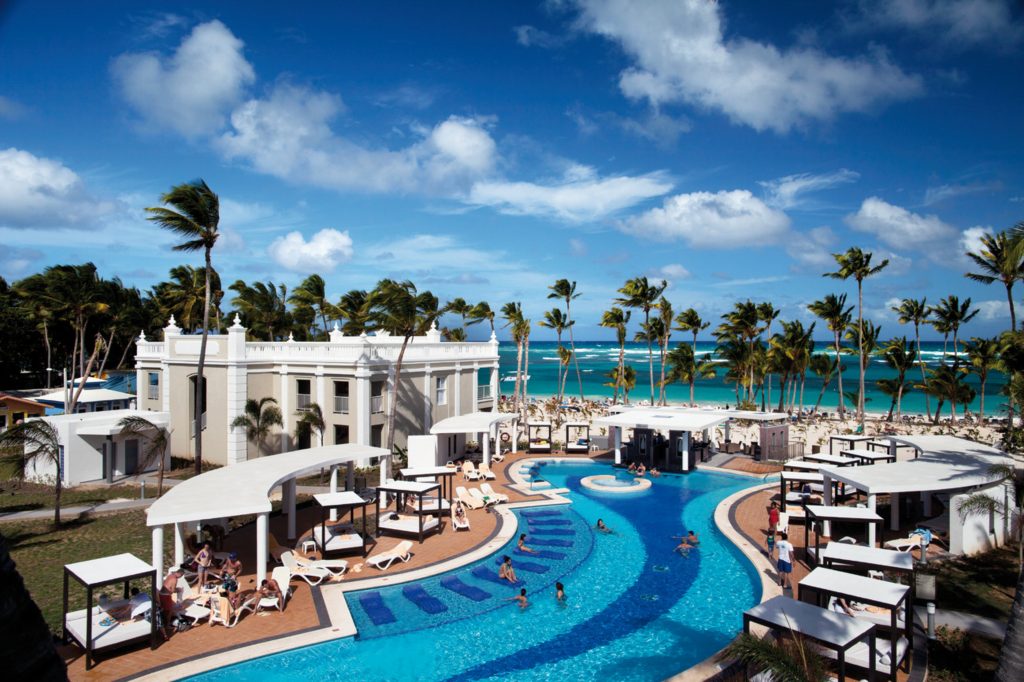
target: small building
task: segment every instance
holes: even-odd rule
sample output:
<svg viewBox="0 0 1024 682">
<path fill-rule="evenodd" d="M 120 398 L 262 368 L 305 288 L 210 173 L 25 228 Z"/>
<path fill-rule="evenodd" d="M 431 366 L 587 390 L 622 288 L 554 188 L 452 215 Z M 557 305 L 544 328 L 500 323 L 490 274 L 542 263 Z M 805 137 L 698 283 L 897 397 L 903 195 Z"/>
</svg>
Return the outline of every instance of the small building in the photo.
<svg viewBox="0 0 1024 682">
<path fill-rule="evenodd" d="M 85 413 L 129 409 L 135 407 L 136 396 L 132 394 L 100 387 L 91 387 L 89 381 L 79 395 L 75 408 L 75 413 Z M 69 389 L 72 394 L 68 396 L 64 390 L 48 393 L 35 398 L 42 403 L 66 411 L 65 402 L 69 397 L 73 398 L 73 393 L 77 388 Z"/>
<path fill-rule="evenodd" d="M 28 399 L 11 395 L 6 393 L 0 393 L 0 434 L 28 418 L 43 416 L 47 408 L 47 405 Z"/>
<path fill-rule="evenodd" d="M 61 451 L 62 484 L 69 487 L 88 482 L 104 481 L 112 482 L 142 473 L 149 442 L 134 436 L 122 435 L 119 423 L 126 416 L 141 416 L 158 426 L 166 427 L 170 416 L 161 412 L 145 412 L 127 409 L 110 411 L 47 416 L 41 418 L 54 426 L 58 433 Z M 30 460 L 25 477 L 40 482 L 53 481 L 57 475 L 53 464 L 38 459 Z M 153 461 L 146 470 L 157 470 L 158 463 Z"/>
</svg>

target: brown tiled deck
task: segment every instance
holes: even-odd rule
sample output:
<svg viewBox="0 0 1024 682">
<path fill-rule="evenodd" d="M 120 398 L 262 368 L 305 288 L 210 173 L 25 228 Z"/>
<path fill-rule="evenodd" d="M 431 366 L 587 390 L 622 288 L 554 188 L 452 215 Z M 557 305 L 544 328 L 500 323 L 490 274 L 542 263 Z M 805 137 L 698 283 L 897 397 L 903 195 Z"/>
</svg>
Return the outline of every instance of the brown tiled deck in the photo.
<svg viewBox="0 0 1024 682">
<path fill-rule="evenodd" d="M 98 655 L 92 670 L 86 672 L 83 651 L 73 644 L 62 648 L 71 680 L 105 681 L 136 677 L 186 660 L 272 639 L 330 626 L 318 588 L 311 588 L 299 579 L 292 582 L 293 594 L 284 612 L 269 612 L 245 615 L 234 629 L 203 623 L 185 632 L 173 634 L 153 651 L 141 645 Z M 484 543 L 496 533 L 499 516 L 484 510 L 470 510 L 469 514 L 472 528 L 470 532 L 452 532 L 447 516 L 443 518 L 443 533 L 426 536 L 423 544 L 414 544 L 412 561 L 395 563 L 385 574 L 391 577 L 450 559 Z M 496 491 L 508 494 L 511 503 L 546 499 L 539 488 L 535 495 L 525 495 L 509 486 L 508 472 L 529 454 L 515 453 L 492 467 L 498 479 L 491 482 Z M 226 536 L 224 551 L 237 551 L 247 572 L 255 564 L 255 523 L 250 523 Z M 363 563 L 360 556 L 348 556 L 350 570 L 342 580 L 350 584 L 384 575 L 381 571 L 368 566 L 361 570 L 356 568 Z M 320 520 L 318 509 L 307 507 L 298 510 L 297 527 L 300 536 Z M 286 533 L 286 519 L 280 515 L 270 518 L 270 529 L 282 543 Z M 369 554 L 375 554 L 394 547 L 402 538 L 382 536 Z M 255 570 L 244 574 L 240 582 L 242 593 L 255 588 Z M 463 482 L 461 474 L 456 474 L 455 485 L 477 485 L 472 482 Z"/>
</svg>

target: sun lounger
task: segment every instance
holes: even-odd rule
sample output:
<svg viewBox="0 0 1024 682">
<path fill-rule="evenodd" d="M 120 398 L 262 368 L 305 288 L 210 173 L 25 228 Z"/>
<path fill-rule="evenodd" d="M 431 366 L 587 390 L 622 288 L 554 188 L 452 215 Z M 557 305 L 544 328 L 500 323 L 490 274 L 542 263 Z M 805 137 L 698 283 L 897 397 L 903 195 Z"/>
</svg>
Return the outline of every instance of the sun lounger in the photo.
<svg viewBox="0 0 1024 682">
<path fill-rule="evenodd" d="M 277 597 L 260 597 L 254 610 L 258 612 L 264 609 L 274 608 L 282 612 L 291 592 L 290 584 L 291 574 L 287 567 L 282 566 L 273 568 L 271 577 L 281 589 L 284 600 L 283 602 Z"/>
<path fill-rule="evenodd" d="M 461 486 L 456 486 L 456 494 L 459 500 L 461 500 L 465 505 L 471 509 L 479 509 L 485 506 L 482 500 L 473 497 L 465 487 Z"/>
<path fill-rule="evenodd" d="M 327 569 L 299 565 L 294 552 L 286 552 L 281 555 L 283 566 L 288 569 L 291 579 L 300 578 L 312 586 L 318 585 L 332 575 Z"/>
<path fill-rule="evenodd" d="M 448 610 L 447 606 L 437 598 L 427 593 L 425 589 L 419 585 L 408 585 L 403 588 L 403 596 L 425 612 L 432 615 L 444 612 Z"/>
<path fill-rule="evenodd" d="M 366 559 L 366 563 L 381 570 L 386 570 L 396 561 L 408 562 L 411 557 L 410 551 L 414 545 L 411 541 L 403 540 L 391 550 L 370 557 Z"/>
<path fill-rule="evenodd" d="M 496 571 L 488 569 L 482 565 L 470 571 L 473 576 L 483 580 L 510 587 L 520 587 L 526 584 L 521 578 L 513 583 L 499 577 Z"/>
<path fill-rule="evenodd" d="M 348 570 L 348 561 L 341 559 L 325 559 L 315 560 L 309 559 L 297 554 L 293 554 L 294 558 L 300 568 L 322 569 L 328 571 L 332 577 L 337 577 L 342 575 Z"/>
<path fill-rule="evenodd" d="M 457 577 L 453 576 L 441 578 L 440 585 L 445 588 L 462 596 L 477 602 L 483 601 L 491 596 L 488 592 L 478 587 L 467 584 Z"/>
<path fill-rule="evenodd" d="M 210 599 L 211 607 L 211 612 L 209 621 L 211 625 L 219 623 L 228 628 L 232 628 L 236 626 L 244 613 L 254 611 L 258 599 L 254 596 L 246 601 L 237 608 L 232 607 L 227 597 L 215 596 Z"/>
<path fill-rule="evenodd" d="M 391 519 L 389 515 L 383 515 L 379 517 L 377 523 L 378 531 L 389 531 L 398 533 L 418 535 L 422 524 L 422 532 L 427 533 L 439 529 L 439 519 L 434 516 L 413 516 L 400 514 L 398 519 Z"/>
<path fill-rule="evenodd" d="M 470 522 L 468 516 L 469 515 L 464 515 L 461 520 L 454 514 L 452 514 L 452 523 L 454 530 L 458 531 L 461 530 L 471 530 Z"/>
<path fill-rule="evenodd" d="M 542 574 L 546 573 L 550 570 L 550 566 L 534 562 L 517 560 L 513 564 L 513 568 L 517 570 L 521 570 L 533 573 Z M 495 559 L 495 565 L 501 565 L 502 560 L 500 557 Z"/>
<path fill-rule="evenodd" d="M 532 525 L 547 526 L 564 526 L 573 524 L 571 520 L 562 518 L 538 518 L 536 519 L 529 519 L 528 523 Z"/>
<path fill-rule="evenodd" d="M 362 551 L 365 545 L 363 537 L 358 533 L 353 531 L 352 527 L 346 524 L 329 525 L 325 527 L 318 524 L 312 528 L 310 532 L 315 543 L 325 553 L 329 552 Z"/>
<path fill-rule="evenodd" d="M 564 553 L 545 550 L 536 550 L 533 552 L 528 552 L 518 549 L 513 550 L 514 554 L 526 557 L 547 558 L 545 559 L 559 560 L 564 559 L 566 555 Z"/>
<path fill-rule="evenodd" d="M 281 555 L 285 552 L 293 551 L 292 549 L 280 544 L 279 542 L 273 533 L 268 533 L 268 551 L 270 555 L 276 563 L 281 564 Z"/>
<path fill-rule="evenodd" d="M 492 461 L 496 462 L 500 462 L 504 460 L 505 458 L 504 454 L 498 453 L 494 453 L 491 457 Z"/>
<path fill-rule="evenodd" d="M 480 490 L 487 496 L 495 500 L 499 503 L 507 503 L 509 499 L 508 495 L 496 492 L 489 483 L 482 483 L 480 486 Z"/>
<path fill-rule="evenodd" d="M 481 478 L 488 480 L 495 480 L 496 476 L 487 463 L 482 462 L 477 468 L 477 470 Z"/>
<path fill-rule="evenodd" d="M 494 498 L 486 497 L 478 488 L 473 488 L 468 490 L 469 494 L 473 497 L 482 502 L 486 506 L 492 506 L 497 504 L 498 500 Z"/>
<path fill-rule="evenodd" d="M 378 626 L 396 622 L 396 618 L 391 610 L 386 606 L 380 593 L 375 591 L 361 595 L 358 600 L 364 611 L 374 624 Z"/>
<path fill-rule="evenodd" d="M 530 538 L 530 544 L 540 546 L 563 547 L 572 547 L 575 541 L 553 538 Z"/>
<path fill-rule="evenodd" d="M 96 650 L 150 637 L 152 633 L 152 626 L 149 620 L 142 618 L 120 622 L 111 617 L 104 608 L 112 609 L 128 602 L 121 601 L 108 604 L 105 608 L 97 606 L 92 609 L 92 649 Z M 65 631 L 84 647 L 86 646 L 87 618 L 85 609 L 67 613 L 65 620 Z"/>
<path fill-rule="evenodd" d="M 576 531 L 572 529 L 556 528 L 538 527 L 530 525 L 528 531 L 530 534 L 537 535 L 557 535 L 562 536 L 575 535 Z"/>
<path fill-rule="evenodd" d="M 465 480 L 480 480 L 481 476 L 477 471 L 472 462 L 467 461 L 462 464 L 462 472 Z"/>
<path fill-rule="evenodd" d="M 199 597 L 193 587 L 183 580 L 184 585 L 178 589 L 176 598 L 179 606 L 178 616 L 189 620 L 194 625 L 200 621 L 209 617 L 211 610 L 206 606 L 201 605 L 196 602 Z"/>
<path fill-rule="evenodd" d="M 789 512 L 780 512 L 776 530 L 779 532 L 788 532 L 789 528 Z"/>
</svg>

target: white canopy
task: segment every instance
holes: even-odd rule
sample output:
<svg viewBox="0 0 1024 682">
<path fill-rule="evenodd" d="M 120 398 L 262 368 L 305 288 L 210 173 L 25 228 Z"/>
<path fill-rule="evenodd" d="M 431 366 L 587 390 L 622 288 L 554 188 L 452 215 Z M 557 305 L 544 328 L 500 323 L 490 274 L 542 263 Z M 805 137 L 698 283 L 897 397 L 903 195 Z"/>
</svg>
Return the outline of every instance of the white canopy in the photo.
<svg viewBox="0 0 1024 682">
<path fill-rule="evenodd" d="M 746 612 L 747 616 L 785 632 L 791 631 L 810 636 L 833 647 L 842 649 L 865 636 L 875 627 L 873 623 L 838 614 L 792 598 L 780 595 L 754 606 Z"/>
<path fill-rule="evenodd" d="M 510 413 L 490 412 L 475 412 L 444 419 L 431 426 L 430 433 L 435 435 L 444 434 L 480 433 L 486 432 L 490 433 L 495 425 L 518 420 L 518 415 Z"/>
<path fill-rule="evenodd" d="M 252 514 L 269 513 L 271 509 L 270 494 L 273 489 L 287 480 L 345 463 L 390 455 L 386 449 L 349 443 L 306 449 L 251 460 L 209 471 L 174 486 L 152 504 L 148 511 L 147 525 L 154 526 Z"/>
<path fill-rule="evenodd" d="M 91 389 L 87 388 L 80 393 L 81 394 L 77 402 L 81 404 L 113 401 L 136 400 L 136 395 L 104 388 Z M 66 392 L 62 390 L 42 395 L 35 398 L 38 402 L 56 403 L 60 405 L 65 405 Z"/>
<path fill-rule="evenodd" d="M 652 408 L 634 408 L 594 419 L 595 425 L 662 430 L 697 432 L 712 428 L 728 421 L 731 416 L 723 410 L 687 411 Z"/>
<path fill-rule="evenodd" d="M 884 570 L 913 571 L 913 557 L 910 553 L 872 547 L 835 542 L 829 542 L 822 552 L 820 557 L 823 562 L 833 561 L 839 563 L 848 563 L 863 566 L 868 566 Z"/>
<path fill-rule="evenodd" d="M 815 505 L 806 505 L 806 511 L 820 520 L 841 521 L 881 522 L 883 518 L 874 511 L 864 507 L 833 506 Z"/>
<path fill-rule="evenodd" d="M 800 586 L 846 596 L 892 609 L 898 606 L 907 596 L 910 590 L 908 586 L 882 580 L 878 580 L 862 576 L 827 568 L 816 568 L 800 581 Z"/>
<path fill-rule="evenodd" d="M 129 553 L 83 561 L 65 565 L 65 570 L 72 574 L 86 586 L 96 586 L 137 577 L 153 571 L 154 567 Z"/>
</svg>

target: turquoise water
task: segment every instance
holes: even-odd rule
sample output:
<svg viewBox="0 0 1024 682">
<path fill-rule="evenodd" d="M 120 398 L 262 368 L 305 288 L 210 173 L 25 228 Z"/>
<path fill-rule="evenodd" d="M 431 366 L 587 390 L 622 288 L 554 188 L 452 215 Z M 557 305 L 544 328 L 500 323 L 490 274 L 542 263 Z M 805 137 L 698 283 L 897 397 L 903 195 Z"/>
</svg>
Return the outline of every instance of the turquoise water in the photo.
<svg viewBox="0 0 1024 682">
<path fill-rule="evenodd" d="M 742 626 L 742 612 L 760 599 L 760 581 L 754 569 L 714 526 L 713 511 L 721 499 L 752 484 L 751 479 L 703 472 L 658 478 L 648 491 L 625 495 L 587 491 L 578 484 L 583 476 L 610 473 L 609 465 L 586 462 L 544 463 L 540 475 L 555 486 L 571 488 L 573 504 L 516 511 L 529 547 L 554 553 L 543 558 L 514 555 L 514 541 L 490 557 L 446 575 L 418 581 L 438 613 L 430 614 L 404 596 L 405 585 L 350 593 L 346 597 L 361 635 L 242 663 L 194 678 L 208 682 L 244 680 L 554 680 L 661 680 L 699 662 L 726 644 Z M 524 580 L 530 604 L 525 610 L 509 600 L 519 589 L 474 576 L 479 568 L 497 574 L 496 557 L 511 554 L 520 580 Z M 672 552 L 678 535 L 694 529 L 701 538 L 701 546 L 685 557 Z M 445 588 L 441 582 L 452 577 L 487 594 L 478 602 Z M 564 606 L 554 599 L 554 582 L 563 582 L 568 599 Z M 609 535 L 592 530 L 598 517 L 616 532 Z M 378 600 L 386 609 L 363 607 L 364 600 Z M 533 517 L 538 510 L 552 514 Z"/>
<path fill-rule="evenodd" d="M 615 342 L 577 342 L 576 347 L 584 395 L 596 399 L 611 398 L 613 389 L 602 384 L 609 382 L 606 374 L 617 366 L 619 349 Z M 558 359 L 555 342 L 530 342 L 528 392 L 532 397 L 547 398 L 557 393 Z M 895 373 L 881 358 L 872 357 L 866 370 L 866 408 L 868 412 L 887 413 L 891 399 L 878 390 L 875 383 L 878 379 L 895 378 Z M 626 346 L 625 362 L 636 370 L 637 384 L 630 395 L 631 401 L 648 400 L 650 394 L 646 344 L 631 343 Z M 724 371 L 719 371 L 719 378 L 699 379 L 695 387 L 695 398 L 699 403 L 736 404 L 734 385 L 723 382 Z M 499 348 L 502 393 L 508 395 L 513 391 L 517 357 L 515 345 L 505 341 Z M 989 376 L 986 387 L 986 414 L 1005 412 L 1004 399 L 1000 394 L 1004 381 L 1003 376 L 993 371 Z M 859 374 L 856 356 L 848 356 L 843 359 L 844 366 L 843 379 L 845 392 L 856 391 Z M 922 353 L 927 367 L 937 367 L 943 356 L 943 344 L 939 342 L 922 342 Z M 908 413 L 923 413 L 925 406 L 924 395 L 919 389 L 913 389 L 903 397 L 903 412 Z M 804 386 L 804 404 L 808 409 L 814 406 L 822 387 L 821 379 L 809 374 Z M 837 381 L 834 377 L 821 400 L 822 409 L 831 411 L 838 406 Z M 689 385 L 673 384 L 667 388 L 669 401 L 680 402 L 689 401 Z M 565 385 L 565 395 L 578 396 L 580 392 L 574 365 L 570 365 L 570 373 Z M 714 356 L 715 343 L 698 341 L 697 354 Z M 779 397 L 779 377 L 773 376 L 772 407 L 776 407 Z M 976 375 L 969 375 L 965 381 L 980 395 L 980 384 Z M 654 350 L 654 371 L 655 383 L 660 379 L 659 352 Z M 920 369 L 916 367 L 908 374 L 907 381 L 921 383 Z M 818 342 L 815 353 L 834 354 L 829 345 Z M 981 397 L 974 400 L 969 409 L 977 413 Z M 674 335 L 672 346 L 685 339 Z M 944 406 L 944 414 L 948 415 L 949 403 Z M 932 399 L 931 404 L 933 410 L 936 402 Z"/>
</svg>

